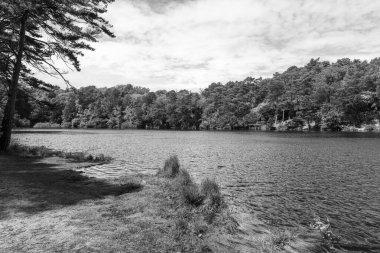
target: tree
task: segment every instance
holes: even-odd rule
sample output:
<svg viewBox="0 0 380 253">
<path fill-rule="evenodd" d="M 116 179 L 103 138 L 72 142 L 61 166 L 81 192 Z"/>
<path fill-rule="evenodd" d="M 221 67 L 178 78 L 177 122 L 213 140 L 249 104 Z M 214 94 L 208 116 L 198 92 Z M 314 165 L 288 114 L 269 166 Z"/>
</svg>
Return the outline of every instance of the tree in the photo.
<svg viewBox="0 0 380 253">
<path fill-rule="evenodd" d="M 56 66 L 53 59 L 57 58 L 72 66 L 80 72 L 78 57 L 83 55 L 82 50 L 94 50 L 87 42 L 96 42 L 99 35 L 104 34 L 114 37 L 113 33 L 109 30 L 110 26 L 108 22 L 99 15 L 106 11 L 107 5 L 114 0 L 46 0 L 42 1 L 34 0 L 2 0 L 0 7 L 0 27 L 1 69 L 1 82 L 6 83 L 8 91 L 8 97 L 1 128 L 2 134 L 0 138 L 0 150 L 6 150 L 10 143 L 12 123 L 15 111 L 15 103 L 19 84 L 19 80 L 23 83 L 31 85 L 37 80 L 32 77 L 32 70 L 41 72 L 51 75 L 58 75 L 69 85 L 63 74 Z M 45 85 L 41 82 L 36 82 L 35 86 Z"/>
</svg>

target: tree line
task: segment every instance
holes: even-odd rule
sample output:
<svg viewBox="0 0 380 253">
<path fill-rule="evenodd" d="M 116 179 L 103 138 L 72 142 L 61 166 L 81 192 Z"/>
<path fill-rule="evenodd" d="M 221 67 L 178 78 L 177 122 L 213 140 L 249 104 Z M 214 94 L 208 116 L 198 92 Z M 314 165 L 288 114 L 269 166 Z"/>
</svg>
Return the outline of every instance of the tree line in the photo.
<svg viewBox="0 0 380 253">
<path fill-rule="evenodd" d="M 380 57 L 369 61 L 352 60 L 345 58 L 332 63 L 313 59 L 303 67 L 292 66 L 282 73 L 275 73 L 272 78 L 255 78 L 249 77 L 241 81 L 229 82 L 225 84 L 213 83 L 199 92 L 192 92 L 187 90 L 173 91 L 160 90 L 153 92 L 146 88 L 130 85 L 120 85 L 109 88 L 97 88 L 93 86 L 65 90 L 55 87 L 44 91 L 25 86 L 21 88 L 16 105 L 16 126 L 27 127 L 102 128 L 123 129 L 127 128 L 196 130 L 201 129 L 247 129 L 253 126 L 267 126 L 268 129 L 273 128 L 289 130 L 302 128 L 313 129 L 339 130 L 345 126 L 360 126 L 364 124 L 375 124 L 380 118 Z"/>
<path fill-rule="evenodd" d="M 1 0 L 0 8 L 0 150 L 6 150 L 10 143 L 12 127 L 29 126 L 84 128 L 147 128 L 170 129 L 244 129 L 254 126 L 265 126 L 278 129 L 298 129 L 303 127 L 319 129 L 339 130 L 344 126 L 359 126 L 363 124 L 373 124 L 379 120 L 379 58 L 368 61 L 341 59 L 334 63 L 313 59 L 303 67 L 291 67 L 282 73 L 275 73 L 272 78 L 247 78 L 242 81 L 229 82 L 225 84 L 213 83 L 201 92 L 191 92 L 186 90 L 174 91 L 161 90 L 153 92 L 145 88 L 128 85 L 121 85 L 110 88 L 98 88 L 91 86 L 78 89 L 72 87 L 56 64 L 57 60 L 78 71 L 81 67 L 77 56 L 82 56 L 85 50 L 95 50 L 91 45 L 103 36 L 114 37 L 109 22 L 102 17 L 112 0 Z M 62 78 L 67 83 L 67 89 L 63 90 L 36 78 L 34 73 L 44 73 Z"/>
</svg>

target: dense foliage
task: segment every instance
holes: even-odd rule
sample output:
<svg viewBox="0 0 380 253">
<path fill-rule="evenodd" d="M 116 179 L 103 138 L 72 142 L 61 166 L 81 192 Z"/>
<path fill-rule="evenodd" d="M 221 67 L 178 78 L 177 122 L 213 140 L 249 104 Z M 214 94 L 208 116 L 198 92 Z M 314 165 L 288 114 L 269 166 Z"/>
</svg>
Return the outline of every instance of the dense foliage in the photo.
<svg viewBox="0 0 380 253">
<path fill-rule="evenodd" d="M 6 150 L 10 143 L 12 126 L 15 116 L 15 109 L 16 99 L 20 84 L 40 89 L 46 89 L 53 88 L 48 84 L 35 78 L 34 73 L 36 72 L 59 76 L 69 84 L 55 63 L 57 59 L 79 71 L 80 67 L 78 56 L 82 56 L 84 50 L 95 50 L 89 43 L 96 42 L 98 37 L 104 34 L 114 38 L 113 33 L 109 30 L 110 24 L 100 15 L 106 12 L 107 5 L 114 0 L 30 0 L 26 1 L 20 0 L 1 0 L 0 5 L 0 84 L 6 91 L 6 100 L 4 108 L 1 112 L 0 150 Z"/>
<path fill-rule="evenodd" d="M 243 81 L 229 82 L 225 84 L 213 83 L 201 92 L 196 93 L 185 90 L 175 91 L 159 90 L 153 93 L 148 89 L 129 85 L 120 85 L 110 88 L 83 87 L 77 90 L 71 89 L 64 90 L 56 88 L 46 92 L 24 87 L 19 95 L 17 103 L 17 126 L 81 128 L 146 128 L 169 129 L 246 129 L 250 126 L 266 126 L 281 129 L 321 128 L 332 130 L 338 130 L 345 126 L 358 126 L 375 123 L 380 119 L 380 57 L 369 61 L 342 59 L 332 63 L 313 59 L 304 67 L 291 67 L 281 74 L 275 73 L 272 78 L 264 79 L 247 78 Z"/>
</svg>

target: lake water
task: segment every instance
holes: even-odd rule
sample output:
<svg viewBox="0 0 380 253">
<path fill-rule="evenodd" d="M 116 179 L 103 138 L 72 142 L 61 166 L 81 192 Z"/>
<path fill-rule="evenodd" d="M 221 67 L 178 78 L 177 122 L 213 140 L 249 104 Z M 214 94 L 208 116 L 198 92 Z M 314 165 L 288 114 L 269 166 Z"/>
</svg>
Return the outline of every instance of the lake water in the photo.
<svg viewBox="0 0 380 253">
<path fill-rule="evenodd" d="M 103 153 L 115 158 L 112 164 L 89 168 L 87 173 L 102 177 L 115 177 L 136 172 L 154 173 L 162 166 L 165 159 L 172 154 L 177 154 L 182 165 L 188 168 L 191 174 L 198 180 L 205 177 L 213 178 L 222 185 L 223 192 L 232 204 L 269 227 L 308 227 L 314 214 L 324 217 L 329 217 L 334 232 L 346 241 L 369 246 L 361 250 L 369 252 L 379 252 L 380 248 L 380 134 L 362 133 L 286 133 L 264 132 L 229 132 L 195 131 L 113 130 L 30 130 L 15 132 L 14 136 L 19 142 L 30 145 L 43 145 L 51 148 L 68 151 L 87 151 L 91 153 Z"/>
</svg>

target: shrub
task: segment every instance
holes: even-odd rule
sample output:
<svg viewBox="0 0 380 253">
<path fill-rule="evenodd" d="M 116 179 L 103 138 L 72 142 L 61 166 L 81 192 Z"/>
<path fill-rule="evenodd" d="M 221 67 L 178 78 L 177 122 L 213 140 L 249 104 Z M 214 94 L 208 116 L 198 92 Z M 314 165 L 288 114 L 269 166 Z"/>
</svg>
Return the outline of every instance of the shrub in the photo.
<svg viewBox="0 0 380 253">
<path fill-rule="evenodd" d="M 81 120 L 78 118 L 74 118 L 71 122 L 71 128 L 78 128 L 80 126 Z"/>
<path fill-rule="evenodd" d="M 192 184 L 182 186 L 182 196 L 185 203 L 196 206 L 200 206 L 203 203 L 204 199 L 204 195 L 201 194 L 197 185 L 192 183 Z"/>
<path fill-rule="evenodd" d="M 15 114 L 14 121 L 13 120 L 13 125 L 16 127 L 22 127 L 20 128 L 26 127 L 30 127 L 30 120 L 22 118 L 17 114 Z"/>
<path fill-rule="evenodd" d="M 61 128 L 67 128 L 67 129 L 71 128 L 71 122 L 64 122 L 61 124 Z"/>
<path fill-rule="evenodd" d="M 42 122 L 38 122 L 40 123 L 36 123 L 33 127 L 34 128 L 39 128 L 43 129 L 52 128 L 58 128 L 62 127 L 58 124 L 56 123 Z"/>
<path fill-rule="evenodd" d="M 166 160 L 164 164 L 163 171 L 164 176 L 171 177 L 175 177 L 179 172 L 180 165 L 179 162 L 178 158 L 176 155 L 172 155 Z"/>
<path fill-rule="evenodd" d="M 371 132 L 375 130 L 375 126 L 371 125 L 367 125 L 364 127 L 364 131 L 367 132 Z"/>
</svg>

